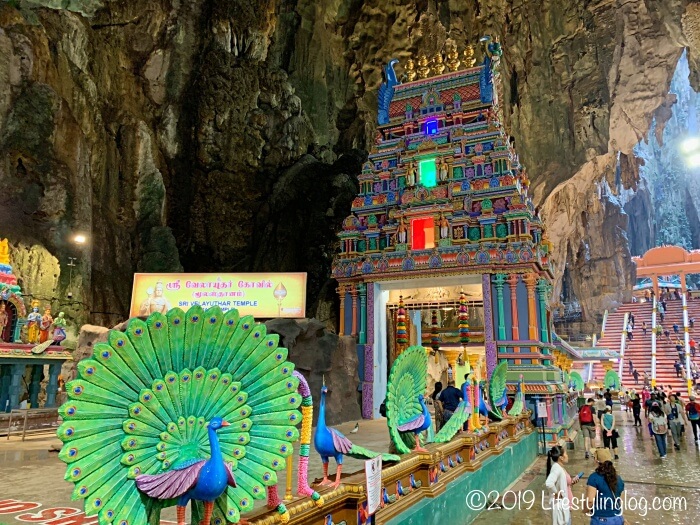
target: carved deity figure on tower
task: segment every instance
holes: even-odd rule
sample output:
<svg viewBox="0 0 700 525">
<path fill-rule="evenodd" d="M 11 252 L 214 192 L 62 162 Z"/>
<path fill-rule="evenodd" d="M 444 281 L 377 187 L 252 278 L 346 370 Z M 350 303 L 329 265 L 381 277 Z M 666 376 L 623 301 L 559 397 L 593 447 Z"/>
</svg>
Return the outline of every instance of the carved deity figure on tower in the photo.
<svg viewBox="0 0 700 525">
<path fill-rule="evenodd" d="M 6 327 L 8 323 L 8 316 L 6 311 L 6 307 L 5 303 L 1 303 L 0 306 L 0 341 L 4 341 L 4 332 Z"/>
<path fill-rule="evenodd" d="M 397 231 L 397 238 L 399 243 L 401 244 L 405 244 L 407 239 L 407 230 L 405 222 L 403 217 L 401 217 L 399 221 L 399 223 Z"/>
<path fill-rule="evenodd" d="M 7 238 L 0 240 L 0 264 L 9 265 L 9 247 Z"/>
<path fill-rule="evenodd" d="M 53 318 L 51 314 L 51 309 L 48 305 L 44 311 L 44 313 L 39 323 L 40 332 L 39 343 L 43 343 L 47 341 L 49 337 L 49 331 L 53 323 Z"/>
<path fill-rule="evenodd" d="M 440 229 L 440 239 L 444 239 L 448 238 L 449 232 L 449 222 L 446 218 L 442 212 L 440 215 L 439 225 Z"/>
<path fill-rule="evenodd" d="M 439 179 L 442 183 L 443 182 L 447 181 L 448 177 L 448 170 L 447 163 L 445 159 L 441 159 L 440 161 L 439 170 Z"/>
<path fill-rule="evenodd" d="M 32 311 L 27 317 L 27 339 L 29 344 L 39 344 L 40 331 L 39 324 L 42 318 L 41 314 L 39 312 L 39 304 L 36 300 L 32 305 L 33 306 Z"/>
<path fill-rule="evenodd" d="M 414 163 L 410 163 L 408 168 L 407 177 L 407 187 L 408 185 L 410 187 L 416 185 L 417 171 Z"/>
</svg>

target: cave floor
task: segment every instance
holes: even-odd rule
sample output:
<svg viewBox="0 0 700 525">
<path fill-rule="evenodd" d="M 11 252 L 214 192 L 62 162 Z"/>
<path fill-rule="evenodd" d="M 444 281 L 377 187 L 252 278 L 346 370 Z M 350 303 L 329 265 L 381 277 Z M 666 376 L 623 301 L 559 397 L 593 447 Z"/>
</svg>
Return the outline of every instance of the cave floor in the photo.
<svg viewBox="0 0 700 525">
<path fill-rule="evenodd" d="M 654 441 L 650 436 L 643 416 L 643 427 L 634 427 L 626 412 L 615 412 L 621 438 L 618 442 L 620 459 L 615 462 L 616 469 L 624 481 L 628 509 L 624 511 L 625 525 L 661 523 L 667 525 L 700 523 L 700 448 L 693 440 L 692 430 L 687 427 L 680 450 L 674 450 L 670 434 L 667 441 L 668 447 L 667 458 L 661 461 Z M 546 466 L 545 457 L 540 457 L 536 463 L 516 482 L 502 502 L 502 508 L 484 511 L 472 525 L 544 525 L 552 522 L 551 511 L 544 509 L 542 503 Z M 585 493 L 586 478 L 596 469 L 596 462 L 592 459 L 586 460 L 583 440 L 579 432 L 575 445 L 575 450 L 569 450 L 569 463 L 564 467 L 573 476 L 583 471 L 584 479 L 572 488 L 575 499 Z M 580 510 L 573 510 L 571 525 L 589 525 L 590 519 Z M 528 504 L 534 494 L 535 504 Z M 549 503 L 545 497 L 545 508 Z M 656 505 L 660 510 L 652 509 Z"/>
</svg>

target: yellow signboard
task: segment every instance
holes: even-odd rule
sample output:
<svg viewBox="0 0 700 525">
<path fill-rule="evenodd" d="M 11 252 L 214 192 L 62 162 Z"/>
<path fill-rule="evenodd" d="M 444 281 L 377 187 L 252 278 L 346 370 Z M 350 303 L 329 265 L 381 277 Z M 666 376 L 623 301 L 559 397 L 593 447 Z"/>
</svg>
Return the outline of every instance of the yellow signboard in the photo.
<svg viewBox="0 0 700 525">
<path fill-rule="evenodd" d="M 255 273 L 233 274 L 185 273 L 150 274 L 137 273 L 134 277 L 130 315 L 131 317 L 148 315 L 156 311 L 164 313 L 171 308 L 179 307 L 185 310 L 194 305 L 199 305 L 206 309 L 217 305 L 224 311 L 234 308 L 238 309 L 241 315 L 254 315 L 256 319 L 273 318 L 305 318 L 306 287 L 307 273 Z"/>
</svg>

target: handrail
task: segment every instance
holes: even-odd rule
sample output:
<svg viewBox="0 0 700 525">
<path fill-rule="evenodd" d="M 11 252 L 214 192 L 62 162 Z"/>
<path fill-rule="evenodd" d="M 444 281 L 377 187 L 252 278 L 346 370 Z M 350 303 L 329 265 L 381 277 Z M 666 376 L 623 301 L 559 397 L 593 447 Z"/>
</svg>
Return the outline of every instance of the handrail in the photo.
<svg viewBox="0 0 700 525">
<path fill-rule="evenodd" d="M 688 396 L 692 395 L 692 378 L 690 354 L 689 335 L 689 320 L 687 308 L 687 292 L 682 294 L 681 293 L 682 298 L 683 318 L 684 341 L 685 353 L 685 363 L 687 384 Z"/>
<path fill-rule="evenodd" d="M 620 356 L 618 364 L 618 376 L 621 384 L 622 382 L 622 374 L 624 363 L 624 353 L 626 345 L 627 325 L 628 327 L 629 311 L 624 314 L 620 346 Z"/>
<path fill-rule="evenodd" d="M 655 296 L 653 297 L 652 312 L 652 332 L 651 341 L 652 363 L 652 368 L 651 372 L 652 374 L 651 383 L 653 389 L 656 385 L 656 366 L 657 326 L 656 317 L 657 319 L 657 301 Z"/>
</svg>

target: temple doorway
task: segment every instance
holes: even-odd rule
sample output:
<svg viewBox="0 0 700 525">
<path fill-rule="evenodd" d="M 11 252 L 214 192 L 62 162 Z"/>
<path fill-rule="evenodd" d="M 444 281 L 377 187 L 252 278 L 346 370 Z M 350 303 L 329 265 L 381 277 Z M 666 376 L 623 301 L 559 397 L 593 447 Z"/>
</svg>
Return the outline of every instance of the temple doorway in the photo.
<svg viewBox="0 0 700 525">
<path fill-rule="evenodd" d="M 482 281 L 481 275 L 463 275 L 447 277 L 421 278 L 408 280 L 375 282 L 374 305 L 375 331 L 373 339 L 374 347 L 374 403 L 376 412 L 383 399 L 391 366 L 399 352 L 396 340 L 397 316 L 401 300 L 405 311 L 408 346 L 421 345 L 430 350 L 428 387 L 431 391 L 435 381 L 442 381 L 446 386 L 448 379 L 455 379 L 457 384 L 461 384 L 463 375 L 470 369 L 459 334 L 459 309 L 461 292 L 465 295 L 469 317 L 469 344 L 467 349 L 472 358 L 484 355 L 484 315 Z M 439 343 L 434 340 L 436 332 Z M 448 360 L 457 366 L 451 367 Z"/>
<path fill-rule="evenodd" d="M 15 331 L 16 326 L 18 317 L 17 314 L 17 309 L 13 303 L 8 301 L 3 304 L 5 304 L 5 311 L 7 315 L 7 323 L 5 327 L 2 331 L 1 338 L 3 342 L 13 342 L 13 335 Z"/>
</svg>

